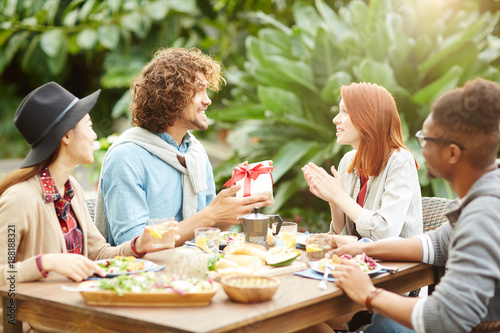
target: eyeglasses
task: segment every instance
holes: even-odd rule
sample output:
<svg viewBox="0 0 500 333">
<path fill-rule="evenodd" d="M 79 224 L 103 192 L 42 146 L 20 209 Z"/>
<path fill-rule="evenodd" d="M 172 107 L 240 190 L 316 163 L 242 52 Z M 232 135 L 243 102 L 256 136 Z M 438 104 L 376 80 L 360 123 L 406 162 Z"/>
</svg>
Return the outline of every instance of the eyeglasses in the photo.
<svg viewBox="0 0 500 333">
<path fill-rule="evenodd" d="M 430 141 L 438 143 L 448 143 L 457 145 L 461 150 L 465 150 L 465 147 L 451 140 L 443 138 L 439 138 L 429 137 L 423 135 L 421 130 L 419 130 L 415 135 L 416 138 L 420 147 L 420 148 L 424 149 L 426 142 L 424 141 Z"/>
</svg>

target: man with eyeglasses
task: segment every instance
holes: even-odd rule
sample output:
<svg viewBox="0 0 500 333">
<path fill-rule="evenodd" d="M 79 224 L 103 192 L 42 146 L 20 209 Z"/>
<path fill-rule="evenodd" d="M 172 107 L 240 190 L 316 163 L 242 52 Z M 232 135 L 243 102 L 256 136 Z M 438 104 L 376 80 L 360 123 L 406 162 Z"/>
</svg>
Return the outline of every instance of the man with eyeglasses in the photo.
<svg viewBox="0 0 500 333">
<path fill-rule="evenodd" d="M 437 143 L 451 143 L 456 145 L 462 150 L 466 149 L 461 145 L 451 140 L 443 138 L 429 137 L 425 136 L 422 132 L 422 130 L 418 130 L 415 136 L 419 145 L 422 150 L 425 146 L 427 141 L 429 141 Z"/>
<path fill-rule="evenodd" d="M 420 131 L 416 135 L 426 161 L 429 176 L 447 180 L 459 198 L 449 205 L 446 215 L 449 221 L 436 230 L 412 238 L 345 245 L 329 253 L 340 255 L 346 253 L 353 255 L 363 253 L 378 259 L 397 261 L 419 261 L 445 267 L 446 271 L 432 295 L 426 298 L 413 298 L 405 297 L 374 287 L 369 277 L 355 265 L 345 260 L 334 271 L 335 282 L 355 301 L 378 313 L 372 317 L 372 323 L 364 332 L 495 332 L 500 331 L 500 174 L 496 161 L 500 136 L 499 128 L 500 114 L 500 86 L 490 81 L 480 78 L 466 83 L 464 87 L 455 89 L 443 95 L 433 106 Z"/>
</svg>

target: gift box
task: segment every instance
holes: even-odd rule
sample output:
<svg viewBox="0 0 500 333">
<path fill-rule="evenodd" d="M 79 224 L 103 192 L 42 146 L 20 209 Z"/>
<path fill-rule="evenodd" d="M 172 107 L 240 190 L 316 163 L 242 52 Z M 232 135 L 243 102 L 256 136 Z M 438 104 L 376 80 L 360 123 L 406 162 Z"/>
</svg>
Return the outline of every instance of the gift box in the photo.
<svg viewBox="0 0 500 333">
<path fill-rule="evenodd" d="M 269 160 L 246 165 L 241 165 L 235 168 L 233 173 L 233 177 L 228 180 L 223 186 L 229 187 L 236 184 L 241 184 L 241 189 L 236 194 L 237 197 L 243 197 L 263 194 L 268 196 L 273 201 L 273 181 L 271 172 L 275 169 L 271 166 L 271 162 Z"/>
</svg>

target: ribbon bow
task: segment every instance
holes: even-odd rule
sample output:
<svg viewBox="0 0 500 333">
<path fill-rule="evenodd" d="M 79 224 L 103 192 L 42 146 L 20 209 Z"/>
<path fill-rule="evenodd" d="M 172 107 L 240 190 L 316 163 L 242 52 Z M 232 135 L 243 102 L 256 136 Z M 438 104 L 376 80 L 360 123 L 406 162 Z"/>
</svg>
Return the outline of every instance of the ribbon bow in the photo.
<svg viewBox="0 0 500 333">
<path fill-rule="evenodd" d="M 270 171 L 274 170 L 274 167 L 269 166 L 269 167 L 264 166 L 264 165 L 260 163 L 251 168 L 249 165 L 238 166 L 240 167 L 235 168 L 234 174 L 223 186 L 229 187 L 235 184 L 241 179 L 245 178 L 243 189 L 244 189 L 244 196 L 251 196 L 251 179 L 255 180 L 262 174 L 270 173 Z"/>
</svg>

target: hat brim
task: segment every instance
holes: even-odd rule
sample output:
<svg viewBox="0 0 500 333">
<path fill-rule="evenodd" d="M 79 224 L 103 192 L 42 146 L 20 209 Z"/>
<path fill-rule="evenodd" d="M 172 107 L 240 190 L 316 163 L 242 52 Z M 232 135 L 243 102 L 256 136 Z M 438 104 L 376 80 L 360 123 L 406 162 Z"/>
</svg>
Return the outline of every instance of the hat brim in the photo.
<svg viewBox="0 0 500 333">
<path fill-rule="evenodd" d="M 51 156 L 57 149 L 61 140 L 67 132 L 73 128 L 84 116 L 90 112 L 96 103 L 101 91 L 100 89 L 95 92 L 79 100 L 59 122 L 42 140 L 32 147 L 30 151 L 19 168 L 24 168 L 33 166 L 42 162 Z"/>
</svg>

